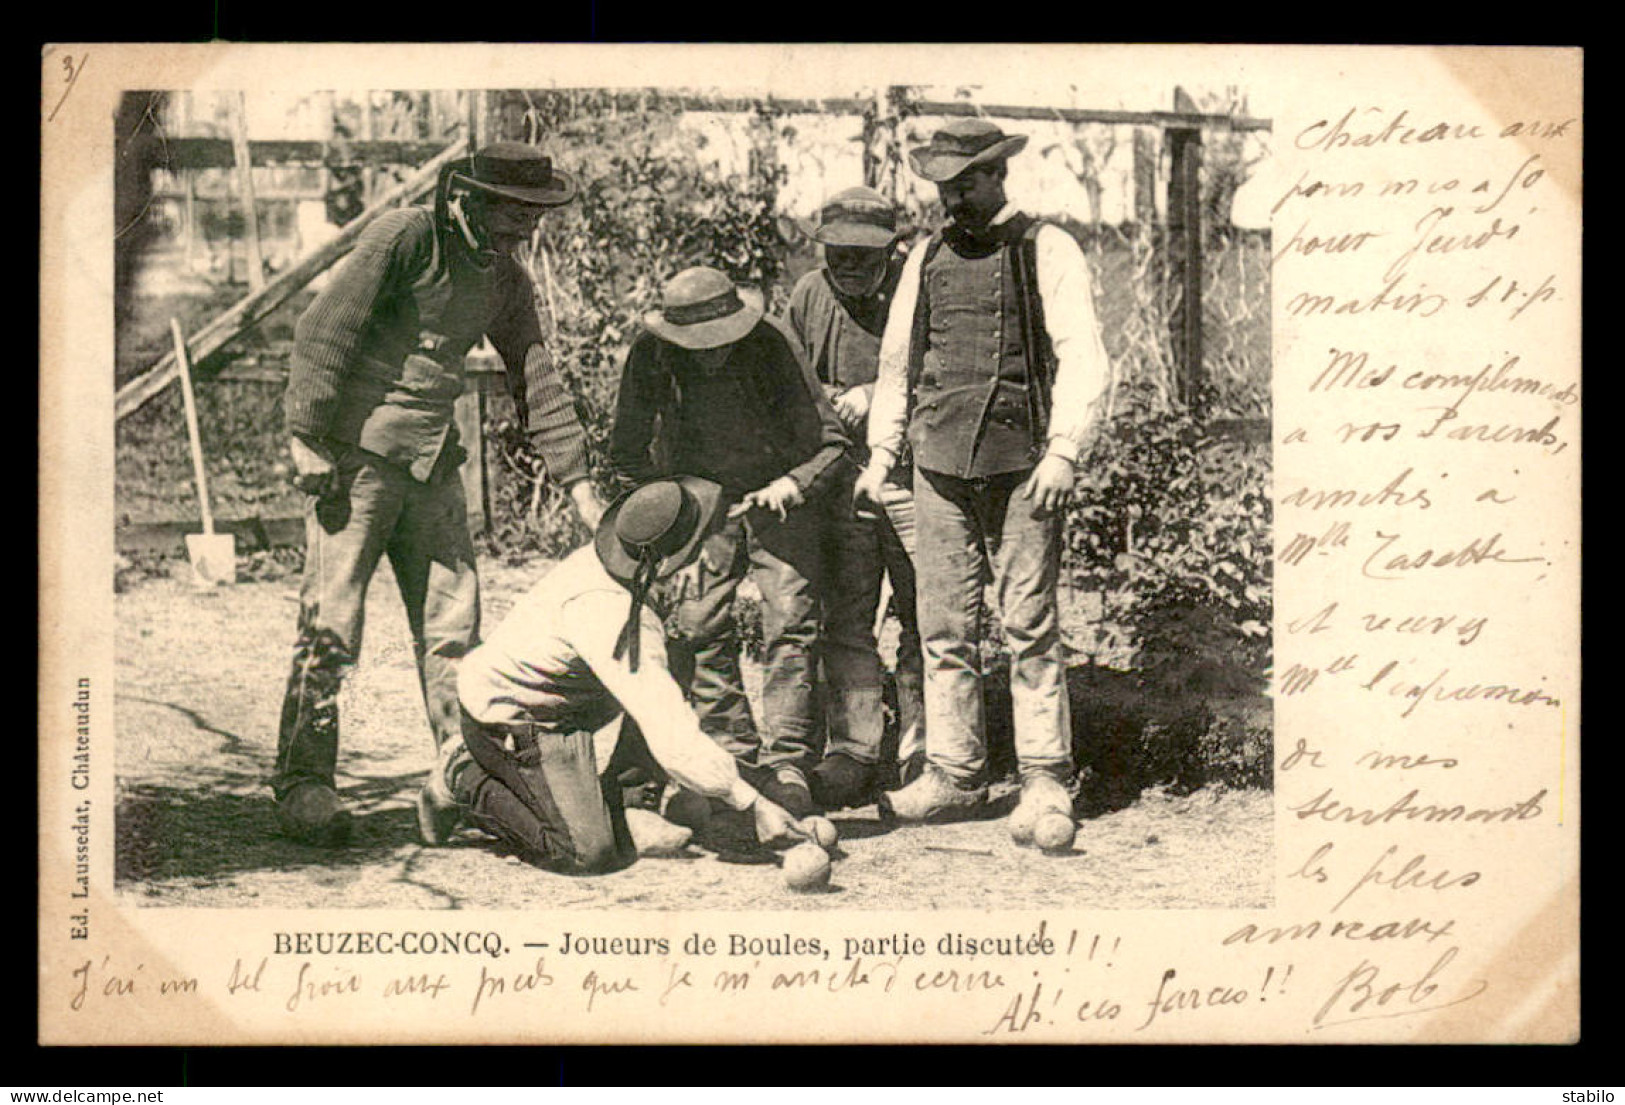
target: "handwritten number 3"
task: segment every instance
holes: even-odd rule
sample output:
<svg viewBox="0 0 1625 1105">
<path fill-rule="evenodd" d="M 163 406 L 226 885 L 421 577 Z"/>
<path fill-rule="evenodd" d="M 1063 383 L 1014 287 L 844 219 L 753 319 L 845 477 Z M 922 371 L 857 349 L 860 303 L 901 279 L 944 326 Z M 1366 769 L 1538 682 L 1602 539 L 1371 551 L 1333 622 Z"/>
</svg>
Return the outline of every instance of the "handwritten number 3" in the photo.
<svg viewBox="0 0 1625 1105">
<path fill-rule="evenodd" d="M 88 59 L 88 54 L 81 56 L 77 65 L 74 64 L 74 59 L 72 55 L 64 55 L 63 60 L 63 77 L 66 86 L 58 102 L 48 117 L 47 122 L 53 121 L 71 92 Z"/>
</svg>

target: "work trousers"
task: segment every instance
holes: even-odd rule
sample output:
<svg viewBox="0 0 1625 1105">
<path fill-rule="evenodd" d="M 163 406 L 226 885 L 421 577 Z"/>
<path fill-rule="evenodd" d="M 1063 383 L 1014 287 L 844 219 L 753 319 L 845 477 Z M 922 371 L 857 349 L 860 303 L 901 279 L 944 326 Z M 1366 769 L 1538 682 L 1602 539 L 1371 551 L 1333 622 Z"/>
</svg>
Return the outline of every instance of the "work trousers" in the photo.
<svg viewBox="0 0 1625 1105">
<path fill-rule="evenodd" d="M 673 616 L 674 634 L 669 646 L 673 675 L 684 685 L 702 730 L 746 767 L 811 766 L 820 748 L 813 685 L 820 619 L 821 531 L 825 516 L 821 501 L 794 508 L 783 522 L 770 512 L 754 508 L 741 518 L 728 519 L 706 539 L 690 585 L 678 594 Z M 762 714 L 760 728 L 753 718 L 740 671 L 741 640 L 733 613 L 739 585 L 748 574 L 760 592 L 763 661 Z"/>
<path fill-rule="evenodd" d="M 920 745 L 923 685 L 920 634 L 916 613 L 915 528 L 913 497 L 907 489 L 890 483 L 883 485 L 882 512 L 858 514 L 852 510 L 849 485 L 833 498 L 826 530 L 823 659 L 829 693 L 829 754 L 842 753 L 865 765 L 877 763 L 883 726 L 881 685 L 883 674 L 876 639 L 882 578 L 890 578 L 893 608 L 900 624 L 896 672 L 900 735 L 899 760 L 906 760 Z"/>
<path fill-rule="evenodd" d="M 306 506 L 306 554 L 294 655 L 280 719 L 276 764 L 271 786 L 278 799 L 300 782 L 334 783 L 339 741 L 338 695 L 343 678 L 353 669 L 361 650 L 367 589 L 381 558 L 388 555 L 407 614 L 421 690 L 436 747 L 461 734 L 455 664 L 478 642 L 479 592 L 474 549 L 468 528 L 463 488 L 454 464 L 444 461 L 427 482 L 417 481 L 402 467 L 354 447 L 341 447 L 335 459 L 335 486 L 324 498 L 309 497 Z"/>
<path fill-rule="evenodd" d="M 461 713 L 462 738 L 474 762 L 457 780 L 453 790 L 473 823 L 505 841 L 524 861 L 562 874 L 595 874 L 621 869 L 636 861 L 636 847 L 626 823 L 619 772 L 637 760 L 652 762 L 639 729 L 625 718 L 615 750 L 602 776 L 597 771 L 593 732 L 553 732 L 531 725 L 486 725 L 465 712 Z"/>
<path fill-rule="evenodd" d="M 1044 773 L 1065 781 L 1072 772 L 1070 726 L 1057 598 L 1060 523 L 1054 514 L 1039 515 L 1030 501 L 1015 494 L 1031 472 L 967 479 L 916 469 L 914 481 L 918 552 L 919 617 L 924 655 L 927 759 L 962 782 L 985 780 L 987 757 L 982 690 L 983 589 L 985 573 L 991 572 L 995 603 L 1010 657 L 1015 750 L 1022 777 Z"/>
</svg>

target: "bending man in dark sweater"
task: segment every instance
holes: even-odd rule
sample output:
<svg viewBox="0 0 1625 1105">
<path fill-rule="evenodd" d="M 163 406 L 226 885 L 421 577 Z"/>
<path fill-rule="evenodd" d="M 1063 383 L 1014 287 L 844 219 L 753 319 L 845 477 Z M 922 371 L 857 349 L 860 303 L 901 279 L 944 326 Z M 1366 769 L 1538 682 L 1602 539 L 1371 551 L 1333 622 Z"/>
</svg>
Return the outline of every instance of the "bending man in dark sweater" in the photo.
<svg viewBox="0 0 1625 1105">
<path fill-rule="evenodd" d="M 763 316 L 761 297 L 714 269 L 699 267 L 680 272 L 664 288 L 660 309 L 647 314 L 623 369 L 611 442 L 612 461 L 622 482 L 633 487 L 676 472 L 706 477 L 722 485 L 727 516 L 683 584 L 675 616 L 674 669 L 685 681 L 702 729 L 737 758 L 761 792 L 799 817 L 815 808 L 806 778 L 819 747 L 813 688 L 820 614 L 821 547 L 834 487 L 842 478 L 848 442 L 839 421 L 779 323 Z M 739 664 L 740 641 L 731 611 L 739 583 L 748 573 L 761 593 L 765 664 L 760 731 L 745 695 Z"/>
</svg>

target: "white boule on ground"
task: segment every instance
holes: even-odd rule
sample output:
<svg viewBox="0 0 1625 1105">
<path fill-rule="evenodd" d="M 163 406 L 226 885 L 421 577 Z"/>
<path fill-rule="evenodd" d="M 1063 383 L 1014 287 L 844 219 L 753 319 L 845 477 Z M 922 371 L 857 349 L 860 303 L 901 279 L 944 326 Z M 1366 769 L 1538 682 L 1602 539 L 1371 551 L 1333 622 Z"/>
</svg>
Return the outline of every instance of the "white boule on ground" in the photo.
<svg viewBox="0 0 1625 1105">
<path fill-rule="evenodd" d="M 828 886 L 831 870 L 830 858 L 824 849 L 814 842 L 808 841 L 789 849 L 784 855 L 783 873 L 786 884 L 790 889 L 801 892 L 820 890 Z"/>
<path fill-rule="evenodd" d="M 805 829 L 812 834 L 812 840 L 827 852 L 835 847 L 839 838 L 839 833 L 833 822 L 826 817 L 820 816 L 812 816 L 803 820 L 802 824 Z"/>
<path fill-rule="evenodd" d="M 1032 829 L 1033 842 L 1045 852 L 1054 853 L 1070 851 L 1076 837 L 1076 826 L 1070 816 L 1051 810 L 1043 813 L 1037 819 Z"/>
</svg>

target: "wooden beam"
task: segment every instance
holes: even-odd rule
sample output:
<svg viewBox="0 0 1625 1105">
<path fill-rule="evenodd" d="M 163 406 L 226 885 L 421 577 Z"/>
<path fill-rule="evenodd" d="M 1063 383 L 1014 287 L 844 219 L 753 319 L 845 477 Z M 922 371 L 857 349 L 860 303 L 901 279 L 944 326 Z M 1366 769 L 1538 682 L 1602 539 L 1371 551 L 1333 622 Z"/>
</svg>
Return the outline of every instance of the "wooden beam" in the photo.
<svg viewBox="0 0 1625 1105">
<path fill-rule="evenodd" d="M 199 137 L 170 137 L 164 142 L 163 159 L 157 167 L 173 171 L 186 169 L 232 168 L 235 163 L 232 142 L 226 138 Z M 422 164 L 435 156 L 444 148 L 444 144 L 430 141 L 400 141 L 382 139 L 370 141 L 350 141 L 346 151 L 354 160 L 371 165 Z M 254 140 L 249 143 L 251 163 L 256 167 L 296 166 L 303 165 L 319 166 L 325 164 L 332 149 L 328 143 L 316 140 Z"/>
<path fill-rule="evenodd" d="M 461 140 L 421 167 L 415 175 L 381 197 L 378 202 L 346 226 L 337 237 L 301 260 L 264 287 L 216 317 L 187 339 L 196 373 L 203 378 L 207 361 L 245 330 L 260 321 L 351 250 L 360 234 L 380 215 L 433 189 L 441 166 L 464 153 L 467 147 Z M 174 354 L 168 353 L 148 370 L 119 387 L 115 399 L 115 418 L 121 420 L 163 390 L 177 376 Z"/>
<path fill-rule="evenodd" d="M 1147 112 L 975 104 L 968 101 L 938 102 L 920 101 L 910 105 L 918 115 L 975 116 L 1020 120 L 1157 126 L 1166 129 L 1198 129 L 1202 127 L 1240 131 L 1272 130 L 1272 121 L 1268 119 L 1190 112 Z"/>
<path fill-rule="evenodd" d="M 1158 126 L 1162 128 L 1208 128 L 1244 131 L 1273 129 L 1271 119 L 1184 111 L 1134 111 L 979 104 L 971 101 L 915 101 L 910 104 L 912 113 L 925 116 L 978 116 L 1018 120 Z M 655 106 L 669 110 L 720 112 L 753 112 L 764 108 L 786 114 L 840 114 L 861 115 L 873 102 L 856 98 L 793 99 L 723 97 L 645 90 L 616 93 L 611 99 L 618 109 L 633 111 Z"/>
<path fill-rule="evenodd" d="M 216 533 L 233 534 L 238 552 L 248 552 L 261 549 L 298 547 L 304 545 L 306 533 L 305 519 L 303 514 L 268 518 L 216 519 Z M 126 522 L 115 527 L 115 549 L 121 554 L 154 554 L 181 556 L 186 554 L 185 535 L 202 532 L 196 521 Z"/>
</svg>

